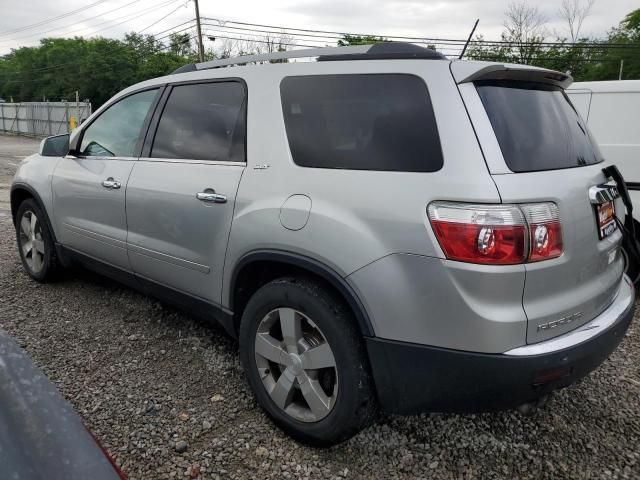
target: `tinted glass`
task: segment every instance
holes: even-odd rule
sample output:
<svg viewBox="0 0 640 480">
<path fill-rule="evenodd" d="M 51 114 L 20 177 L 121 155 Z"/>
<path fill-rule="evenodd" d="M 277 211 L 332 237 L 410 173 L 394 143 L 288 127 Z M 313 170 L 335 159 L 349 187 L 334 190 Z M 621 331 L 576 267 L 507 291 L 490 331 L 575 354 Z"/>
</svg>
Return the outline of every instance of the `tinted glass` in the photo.
<svg viewBox="0 0 640 480">
<path fill-rule="evenodd" d="M 443 163 L 438 132 L 430 99 L 425 83 L 417 76 L 397 74 L 378 74 L 374 75 L 339 75 L 288 77 L 281 82 L 281 96 L 287 135 L 294 162 L 299 165 L 309 167 L 367 170 L 428 172 L 439 170 Z"/>
<path fill-rule="evenodd" d="M 155 137 L 151 153 L 151 157 L 223 161 L 244 161 L 244 107 L 245 91 L 243 85 L 237 82 L 217 82 L 211 83 L 183 85 L 174 87 L 162 114 Z"/>
<path fill-rule="evenodd" d="M 52 156 L 56 157 L 61 156 L 65 156 L 69 151 L 69 146 L 70 134 L 64 134 L 62 135 L 52 136 L 45 139 L 43 145 L 41 153 L 42 156 Z"/>
<path fill-rule="evenodd" d="M 89 156 L 105 156 L 132 157 L 137 154 L 136 149 L 142 128 L 158 90 L 154 89 L 131 95 L 117 102 L 100 115 L 84 132 L 80 149 L 82 155 Z"/>
<path fill-rule="evenodd" d="M 586 126 L 561 88 L 542 84 L 510 81 L 475 84 L 498 140 L 507 165 L 513 172 L 526 172 L 567 168 L 593 164 L 601 161 L 601 155 Z"/>
</svg>

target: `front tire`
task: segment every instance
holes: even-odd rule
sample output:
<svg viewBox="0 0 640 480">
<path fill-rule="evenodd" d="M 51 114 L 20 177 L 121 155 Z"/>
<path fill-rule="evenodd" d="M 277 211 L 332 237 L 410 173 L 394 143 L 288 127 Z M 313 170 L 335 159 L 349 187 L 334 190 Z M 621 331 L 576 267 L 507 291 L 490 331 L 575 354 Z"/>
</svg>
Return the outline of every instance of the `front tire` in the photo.
<svg viewBox="0 0 640 480">
<path fill-rule="evenodd" d="M 284 278 L 275 280 L 260 288 L 250 299 L 243 313 L 239 335 L 241 359 L 250 385 L 260 405 L 279 427 L 296 440 L 315 446 L 331 446 L 348 439 L 370 423 L 375 413 L 375 405 L 372 393 L 372 382 L 363 346 L 351 314 L 341 300 L 319 284 L 311 280 L 294 278 Z"/>
<path fill-rule="evenodd" d="M 48 225 L 45 214 L 35 200 L 27 199 L 21 203 L 17 211 L 15 224 L 17 241 L 20 257 L 24 268 L 32 279 L 42 283 L 52 280 L 59 269 L 58 265 L 53 237 Z"/>
</svg>

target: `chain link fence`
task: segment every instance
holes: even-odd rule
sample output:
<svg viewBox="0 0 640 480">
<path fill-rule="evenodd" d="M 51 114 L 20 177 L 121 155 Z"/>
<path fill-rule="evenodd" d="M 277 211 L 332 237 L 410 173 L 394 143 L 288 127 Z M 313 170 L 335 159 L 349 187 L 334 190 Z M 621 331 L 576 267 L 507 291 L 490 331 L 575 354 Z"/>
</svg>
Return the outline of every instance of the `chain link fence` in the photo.
<svg viewBox="0 0 640 480">
<path fill-rule="evenodd" d="M 0 132 L 42 137 L 68 133 L 90 115 L 92 111 L 91 103 L 87 102 L 25 102 L 23 103 L 0 103 Z"/>
</svg>

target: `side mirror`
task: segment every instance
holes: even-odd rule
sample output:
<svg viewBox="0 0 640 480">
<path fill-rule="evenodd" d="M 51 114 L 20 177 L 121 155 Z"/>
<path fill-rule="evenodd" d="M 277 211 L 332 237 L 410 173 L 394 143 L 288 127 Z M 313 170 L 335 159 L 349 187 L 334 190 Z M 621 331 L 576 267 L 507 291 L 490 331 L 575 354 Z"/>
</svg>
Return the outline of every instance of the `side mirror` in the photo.
<svg viewBox="0 0 640 480">
<path fill-rule="evenodd" d="M 40 144 L 39 153 L 42 156 L 62 157 L 66 155 L 69 151 L 69 134 L 65 134 L 61 135 L 53 136 L 45 138 Z"/>
</svg>

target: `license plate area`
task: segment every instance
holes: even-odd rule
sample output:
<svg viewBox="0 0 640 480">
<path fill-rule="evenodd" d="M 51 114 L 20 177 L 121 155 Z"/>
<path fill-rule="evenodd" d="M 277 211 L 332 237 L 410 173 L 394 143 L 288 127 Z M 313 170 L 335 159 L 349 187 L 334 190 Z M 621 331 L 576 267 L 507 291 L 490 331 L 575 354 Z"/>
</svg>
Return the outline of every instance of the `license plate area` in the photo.
<svg viewBox="0 0 640 480">
<path fill-rule="evenodd" d="M 595 205 L 597 226 L 598 226 L 598 235 L 600 240 L 606 238 L 614 233 L 618 227 L 615 218 L 615 208 L 614 201 L 608 201 Z"/>
</svg>

